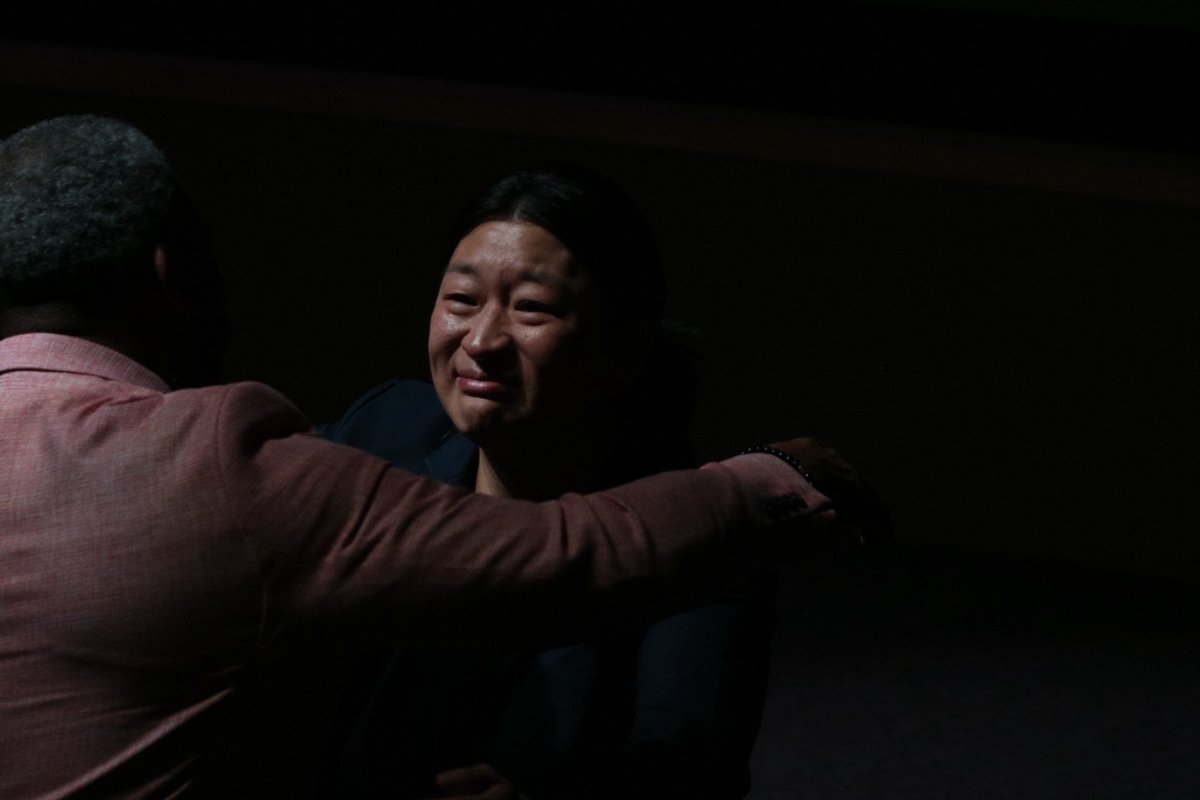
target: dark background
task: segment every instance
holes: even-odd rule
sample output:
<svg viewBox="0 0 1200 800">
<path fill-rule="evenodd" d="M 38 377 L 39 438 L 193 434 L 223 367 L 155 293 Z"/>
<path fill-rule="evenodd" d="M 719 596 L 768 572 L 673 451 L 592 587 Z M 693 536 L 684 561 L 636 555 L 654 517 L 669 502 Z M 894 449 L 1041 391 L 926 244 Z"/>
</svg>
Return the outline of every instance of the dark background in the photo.
<svg viewBox="0 0 1200 800">
<path fill-rule="evenodd" d="M 872 554 L 824 554 L 783 571 L 780 634 L 752 797 L 1189 797 L 1199 788 L 1195 626 L 1197 577 L 1196 265 L 1200 194 L 1200 14 L 1184 4 L 946 2 L 705 11 L 487 6 L 354 10 L 26 10 L 0 12 L 0 130 L 10 132 L 46 116 L 87 111 L 122 116 L 148 131 L 171 157 L 210 224 L 231 292 L 233 335 L 226 377 L 263 380 L 283 390 L 316 420 L 332 417 L 365 388 L 394 375 L 423 376 L 426 313 L 447 248 L 443 233 L 470 193 L 509 169 L 553 158 L 577 159 L 611 175 L 630 191 L 658 231 L 668 263 L 672 314 L 703 331 L 704 391 L 695 436 L 707 457 L 805 431 L 832 442 L 865 472 L 895 512 L 899 541 Z"/>
</svg>

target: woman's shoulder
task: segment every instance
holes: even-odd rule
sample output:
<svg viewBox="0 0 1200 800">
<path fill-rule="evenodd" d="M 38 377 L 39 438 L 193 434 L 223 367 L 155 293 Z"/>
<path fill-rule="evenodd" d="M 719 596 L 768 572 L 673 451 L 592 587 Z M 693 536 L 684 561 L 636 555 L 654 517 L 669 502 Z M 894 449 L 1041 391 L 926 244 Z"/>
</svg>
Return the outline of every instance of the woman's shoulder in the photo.
<svg viewBox="0 0 1200 800">
<path fill-rule="evenodd" d="M 413 462 L 419 463 L 455 431 L 443 409 L 433 386 L 425 381 L 394 379 L 374 387 L 354 401 L 339 420 L 319 428 L 320 433 L 328 439 L 360 448 L 404 467 Z"/>
<path fill-rule="evenodd" d="M 395 378 L 378 385 L 367 391 L 353 402 L 347 412 L 348 416 L 364 408 L 374 408 L 382 404 L 392 407 L 415 405 L 419 406 L 430 405 L 441 407 L 433 384 L 419 380 Z"/>
</svg>

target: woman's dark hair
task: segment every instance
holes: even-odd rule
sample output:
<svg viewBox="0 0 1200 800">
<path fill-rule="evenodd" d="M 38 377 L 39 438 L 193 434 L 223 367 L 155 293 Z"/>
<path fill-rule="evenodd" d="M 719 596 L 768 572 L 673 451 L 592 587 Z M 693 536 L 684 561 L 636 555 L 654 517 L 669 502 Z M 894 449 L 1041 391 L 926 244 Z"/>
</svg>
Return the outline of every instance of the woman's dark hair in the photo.
<svg viewBox="0 0 1200 800">
<path fill-rule="evenodd" d="M 640 373 L 611 409 L 622 417 L 631 447 L 622 466 L 621 480 L 654 471 L 689 466 L 693 460 L 688 430 L 695 401 L 697 382 L 693 329 L 663 319 L 666 294 L 664 273 L 657 245 L 647 222 L 626 193 L 608 178 L 575 164 L 554 163 L 510 173 L 487 187 L 464 212 L 453 231 L 452 248 L 480 224 L 497 221 L 519 221 L 537 225 L 555 236 L 570 252 L 575 263 L 586 270 L 599 289 L 611 316 L 619 324 L 646 324 L 653 333 L 653 345 Z"/>
<path fill-rule="evenodd" d="M 520 221 L 535 224 L 554 235 L 570 252 L 575 262 L 589 272 L 617 321 L 657 323 L 662 316 L 665 299 L 665 284 L 658 250 L 650 228 L 629 197 L 612 180 L 577 165 L 551 164 L 539 168 L 518 170 L 487 187 L 465 211 L 454 231 L 452 247 L 478 225 L 491 221 Z"/>
</svg>

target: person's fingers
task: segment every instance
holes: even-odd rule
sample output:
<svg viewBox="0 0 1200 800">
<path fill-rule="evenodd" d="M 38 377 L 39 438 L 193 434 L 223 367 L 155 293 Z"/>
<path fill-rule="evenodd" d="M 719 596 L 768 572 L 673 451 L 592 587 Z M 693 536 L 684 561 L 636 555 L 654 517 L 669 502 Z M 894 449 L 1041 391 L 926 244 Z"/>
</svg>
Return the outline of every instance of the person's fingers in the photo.
<svg viewBox="0 0 1200 800">
<path fill-rule="evenodd" d="M 489 764 L 478 764 L 442 772 L 435 779 L 436 784 L 443 794 L 440 798 L 431 798 L 427 800 L 525 800 L 514 787 Z"/>
<path fill-rule="evenodd" d="M 503 779 L 490 764 L 478 764 L 446 771 L 438 775 L 435 780 L 437 787 L 444 792 L 454 792 L 459 793 L 482 792 Z"/>
<path fill-rule="evenodd" d="M 838 526 L 844 532 L 850 532 L 851 536 L 842 538 L 862 544 L 875 544 L 890 539 L 893 529 L 891 516 L 885 504 L 866 484 L 857 470 L 836 450 L 815 439 L 808 437 L 800 437 L 789 441 L 774 443 L 769 449 L 780 453 L 807 478 L 813 487 L 832 500 Z"/>
</svg>

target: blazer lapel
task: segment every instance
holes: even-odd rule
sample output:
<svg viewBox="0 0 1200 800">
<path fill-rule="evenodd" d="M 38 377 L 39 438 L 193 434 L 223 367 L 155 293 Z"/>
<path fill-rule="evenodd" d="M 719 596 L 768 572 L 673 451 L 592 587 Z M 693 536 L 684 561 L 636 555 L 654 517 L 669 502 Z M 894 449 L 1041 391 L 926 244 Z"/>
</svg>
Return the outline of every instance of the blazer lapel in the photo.
<svg viewBox="0 0 1200 800">
<path fill-rule="evenodd" d="M 450 432 L 440 446 L 426 457 L 425 462 L 430 476 L 442 482 L 457 486 L 470 487 L 474 486 L 478 463 L 477 447 L 465 436 L 456 432 Z"/>
</svg>

